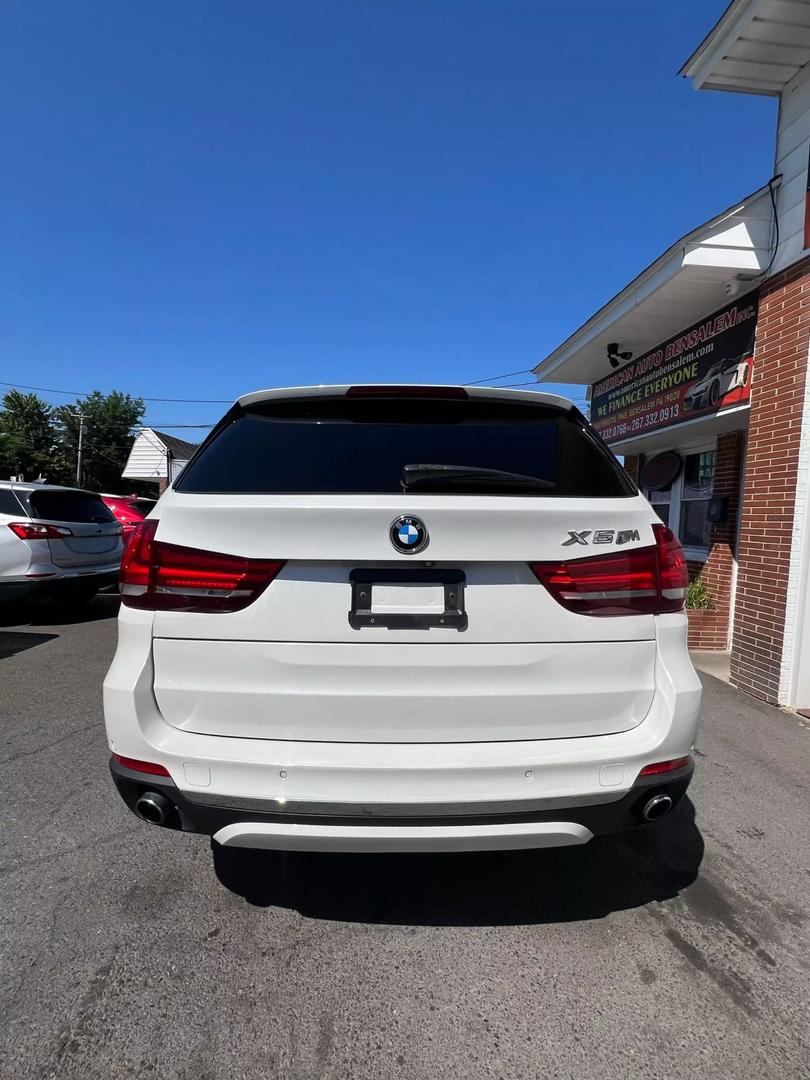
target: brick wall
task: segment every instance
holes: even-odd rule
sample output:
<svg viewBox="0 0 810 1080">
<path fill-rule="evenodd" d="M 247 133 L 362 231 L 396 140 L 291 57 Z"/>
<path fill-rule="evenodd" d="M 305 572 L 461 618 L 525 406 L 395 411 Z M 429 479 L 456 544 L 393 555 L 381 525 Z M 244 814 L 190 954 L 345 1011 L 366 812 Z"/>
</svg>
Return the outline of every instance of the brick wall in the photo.
<svg viewBox="0 0 810 1080">
<path fill-rule="evenodd" d="M 728 647 L 731 593 L 735 542 L 738 522 L 741 467 L 745 440 L 744 432 L 732 432 L 718 437 L 716 451 L 716 461 L 712 495 L 728 497 L 728 510 L 725 522 L 711 526 L 708 558 L 705 563 L 689 563 L 690 579 L 698 577 L 707 585 L 712 606 L 706 610 L 693 609 L 689 611 L 689 646 L 696 649 L 724 650 Z"/>
<path fill-rule="evenodd" d="M 725 650 L 728 646 L 734 547 L 738 522 L 740 478 L 745 438 L 743 432 L 733 432 L 718 437 L 713 495 L 727 496 L 729 501 L 726 522 L 711 527 L 709 553 L 706 563 L 693 561 L 688 562 L 691 581 L 698 577 L 706 583 L 711 600 L 711 606 L 708 610 L 693 609 L 688 611 L 690 648 L 710 650 Z M 625 457 L 624 467 L 636 484 L 644 459 L 642 454 Z"/>
<path fill-rule="evenodd" d="M 644 460 L 642 455 L 627 455 L 624 459 L 624 468 L 630 478 L 634 484 L 638 485 L 638 481 L 640 470 Z"/>
<path fill-rule="evenodd" d="M 805 259 L 769 280 L 761 288 L 753 377 L 748 445 L 745 468 L 738 573 L 730 678 L 734 684 L 766 702 L 778 703 L 778 699 L 799 450 L 810 328 L 810 259 Z"/>
</svg>

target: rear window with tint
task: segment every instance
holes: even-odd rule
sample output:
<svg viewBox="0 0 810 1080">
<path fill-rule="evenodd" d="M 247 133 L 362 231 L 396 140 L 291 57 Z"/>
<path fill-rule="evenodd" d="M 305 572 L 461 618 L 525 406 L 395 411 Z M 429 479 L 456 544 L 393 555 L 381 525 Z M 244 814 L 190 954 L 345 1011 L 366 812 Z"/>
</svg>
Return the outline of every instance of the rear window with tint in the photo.
<svg viewBox="0 0 810 1080">
<path fill-rule="evenodd" d="M 55 521 L 82 523 L 104 523 L 117 520 L 101 498 L 90 493 L 68 491 L 64 492 L 42 490 L 28 493 L 28 501 L 32 517 Z"/>
<path fill-rule="evenodd" d="M 129 505 L 141 514 L 148 515 L 156 504 L 156 500 L 144 499 L 136 499 L 131 501 Z"/>
<path fill-rule="evenodd" d="M 0 513 L 18 516 L 23 512 L 21 506 L 14 493 L 9 489 L 4 489 L 0 488 Z"/>
<path fill-rule="evenodd" d="M 174 484 L 176 490 L 196 493 L 319 494 L 401 493 L 402 470 L 406 464 L 439 464 L 503 470 L 537 478 L 551 484 L 543 493 L 532 490 L 531 497 L 622 497 L 637 494 L 625 473 L 593 432 L 579 417 L 556 407 L 522 402 L 504 403 L 473 398 L 465 400 L 348 399 L 341 397 L 269 402 L 243 409 L 237 407 L 229 414 Z M 431 486 L 429 494 L 458 492 L 448 483 L 447 488 Z M 489 486 L 482 493 L 499 494 Z"/>
</svg>

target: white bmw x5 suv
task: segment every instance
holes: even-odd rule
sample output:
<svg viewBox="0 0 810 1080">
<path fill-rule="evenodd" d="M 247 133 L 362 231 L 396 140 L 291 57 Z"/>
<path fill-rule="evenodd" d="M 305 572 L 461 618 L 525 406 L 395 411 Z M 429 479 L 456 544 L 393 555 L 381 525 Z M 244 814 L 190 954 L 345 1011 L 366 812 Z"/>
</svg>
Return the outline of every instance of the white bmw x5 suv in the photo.
<svg viewBox="0 0 810 1080">
<path fill-rule="evenodd" d="M 147 822 L 212 836 L 220 845 L 291 850 L 416 851 L 546 847 L 586 843 L 596 834 L 631 828 L 664 815 L 679 801 L 691 779 L 701 688 L 687 654 L 686 567 L 681 548 L 573 404 L 553 395 L 484 388 L 362 385 L 271 390 L 245 395 L 223 418 L 129 544 L 122 564 L 119 645 L 103 690 L 113 780 L 127 805 Z"/>
</svg>

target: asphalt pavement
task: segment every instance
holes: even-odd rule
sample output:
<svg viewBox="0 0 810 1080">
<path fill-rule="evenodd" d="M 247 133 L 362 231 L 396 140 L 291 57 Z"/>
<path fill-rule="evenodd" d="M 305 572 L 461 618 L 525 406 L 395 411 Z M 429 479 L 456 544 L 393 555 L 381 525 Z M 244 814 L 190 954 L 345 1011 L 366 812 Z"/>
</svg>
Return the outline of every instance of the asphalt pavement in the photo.
<svg viewBox="0 0 810 1080">
<path fill-rule="evenodd" d="M 0 616 L 0 1076 L 3 1080 L 141 1077 L 178 1080 L 520 1078 L 793 1078 L 810 1076 L 810 768 L 810 724 L 761 704 L 708 676 L 696 779 L 677 813 L 648 830 L 556 852 L 428 856 L 356 856 L 243 853 L 215 859 L 208 839 L 150 828 L 129 814 L 111 784 L 101 710 L 101 683 L 115 646 L 115 597 L 98 597 L 86 612 L 69 616 L 46 603 Z"/>
</svg>

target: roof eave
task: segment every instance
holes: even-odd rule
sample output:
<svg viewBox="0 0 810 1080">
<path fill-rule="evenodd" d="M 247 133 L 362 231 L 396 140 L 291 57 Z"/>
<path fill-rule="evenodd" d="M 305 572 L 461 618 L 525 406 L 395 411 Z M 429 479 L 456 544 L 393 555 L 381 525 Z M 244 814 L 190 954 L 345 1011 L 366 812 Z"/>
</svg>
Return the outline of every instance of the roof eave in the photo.
<svg viewBox="0 0 810 1080">
<path fill-rule="evenodd" d="M 705 87 L 711 70 L 718 59 L 752 20 L 759 0 L 732 0 L 718 21 L 679 70 L 681 76 L 691 79 L 694 89 L 699 90 Z"/>
<path fill-rule="evenodd" d="M 689 232 L 676 241 L 591 316 L 547 357 L 532 369 L 540 381 L 546 381 L 581 348 L 585 346 L 612 312 L 616 312 L 616 317 L 621 316 L 621 310 L 635 294 L 637 304 L 638 297 L 646 285 L 653 292 L 656 277 L 665 273 L 668 264 L 675 260 L 682 264 L 682 253 L 688 245 L 722 222 L 738 213 L 768 192 L 770 186 L 779 184 L 776 178 L 751 194 Z"/>
<path fill-rule="evenodd" d="M 788 26 L 781 19 L 772 17 L 764 0 L 732 0 L 719 20 L 681 68 L 679 75 L 691 79 L 694 90 L 710 90 L 779 98 L 787 85 L 805 65 L 808 55 L 797 61 L 794 53 L 801 45 L 791 46 L 780 35 L 772 42 L 768 37 L 767 28 Z M 790 55 L 781 59 L 772 52 L 781 45 Z M 803 31 L 809 27 L 802 22 Z"/>
</svg>

